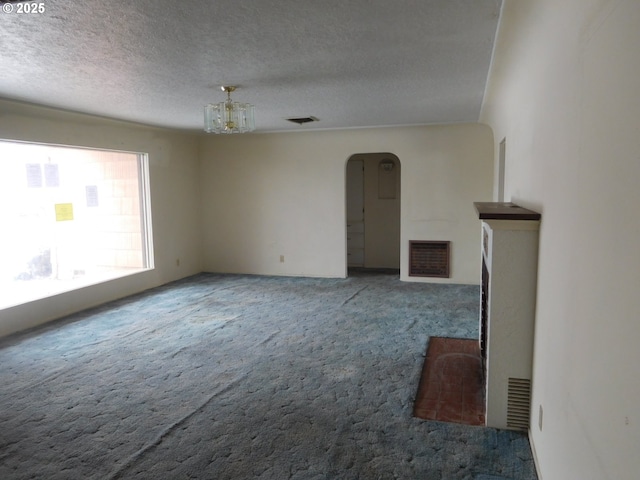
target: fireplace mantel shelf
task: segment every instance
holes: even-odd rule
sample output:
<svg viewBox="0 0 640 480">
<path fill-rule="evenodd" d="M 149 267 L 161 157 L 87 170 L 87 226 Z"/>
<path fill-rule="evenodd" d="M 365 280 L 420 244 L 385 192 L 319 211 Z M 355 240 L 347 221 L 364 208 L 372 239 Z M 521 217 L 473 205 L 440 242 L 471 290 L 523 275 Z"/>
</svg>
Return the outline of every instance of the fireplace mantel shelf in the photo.
<svg viewBox="0 0 640 480">
<path fill-rule="evenodd" d="M 541 214 L 537 212 L 524 208 L 510 202 L 473 202 L 480 220 L 540 220 Z"/>
</svg>

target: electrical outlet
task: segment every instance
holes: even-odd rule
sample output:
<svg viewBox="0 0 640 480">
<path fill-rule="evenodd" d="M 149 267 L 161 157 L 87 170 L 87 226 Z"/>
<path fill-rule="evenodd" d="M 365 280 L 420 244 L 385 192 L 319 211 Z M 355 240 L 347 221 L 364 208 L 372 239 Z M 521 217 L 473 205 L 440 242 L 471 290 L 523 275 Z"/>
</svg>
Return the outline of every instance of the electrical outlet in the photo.
<svg viewBox="0 0 640 480">
<path fill-rule="evenodd" d="M 280 263 L 284 263 L 285 262 L 285 258 L 284 255 L 280 255 Z"/>
</svg>

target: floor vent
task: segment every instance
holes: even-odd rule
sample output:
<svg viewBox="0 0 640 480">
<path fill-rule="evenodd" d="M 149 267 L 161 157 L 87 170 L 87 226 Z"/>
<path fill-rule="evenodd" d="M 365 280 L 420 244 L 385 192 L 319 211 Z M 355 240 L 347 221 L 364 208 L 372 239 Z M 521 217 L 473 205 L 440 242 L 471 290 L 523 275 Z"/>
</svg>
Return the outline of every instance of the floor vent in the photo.
<svg viewBox="0 0 640 480">
<path fill-rule="evenodd" d="M 409 241 L 409 276 L 437 277 L 449 278 L 450 250 L 450 241 Z"/>
<path fill-rule="evenodd" d="M 526 431 L 529 425 L 531 394 L 531 381 L 527 379 L 509 378 L 508 381 L 507 420 L 507 428 Z"/>
</svg>

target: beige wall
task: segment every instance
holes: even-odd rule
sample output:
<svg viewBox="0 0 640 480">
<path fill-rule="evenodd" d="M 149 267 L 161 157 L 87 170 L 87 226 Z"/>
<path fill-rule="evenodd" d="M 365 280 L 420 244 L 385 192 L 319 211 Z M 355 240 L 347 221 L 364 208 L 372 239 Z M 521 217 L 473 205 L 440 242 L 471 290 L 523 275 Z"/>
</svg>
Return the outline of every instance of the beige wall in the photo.
<svg viewBox="0 0 640 480">
<path fill-rule="evenodd" d="M 531 436 L 543 480 L 568 479 L 636 479 L 640 468 L 640 378 L 638 374 L 640 327 L 640 216 L 636 213 L 640 202 L 640 97 L 638 89 L 640 74 L 640 4 L 635 0 L 538 0 L 526 2 L 505 0 L 492 70 L 481 120 L 492 126 L 496 144 L 506 137 L 506 198 L 542 212 L 535 342 Z M 538 424 L 540 406 L 544 412 L 541 430 Z"/>
<path fill-rule="evenodd" d="M 492 157 L 491 129 L 480 125 L 419 127 L 231 136 L 192 135 L 0 100 L 0 138 L 149 153 L 149 164 L 155 269 L 3 310 L 0 314 L 0 336 L 29 327 L 96 305 L 203 271 L 287 275 L 342 277 L 346 275 L 345 171 L 348 158 L 355 153 L 391 151 L 402 161 L 401 267 L 403 280 L 466 283 L 479 283 L 478 223 L 471 202 L 491 197 Z M 407 278 L 407 247 L 409 239 L 444 239 L 453 241 L 452 279 Z"/>
<path fill-rule="evenodd" d="M 83 115 L 79 115 L 0 100 L 0 138 L 8 139 L 149 153 L 150 185 L 155 269 L 0 311 L 0 336 L 37 325 L 60 316 L 137 292 L 202 271 L 201 257 L 200 204 L 198 185 L 198 136 L 176 133 L 167 130 L 155 129 Z M 175 265 L 178 258 L 181 265 Z M 2 231 L 3 235 L 12 234 Z"/>
<path fill-rule="evenodd" d="M 493 150 L 491 131 L 485 125 L 470 125 L 436 126 L 261 134 L 241 136 L 211 136 L 203 140 L 201 160 L 203 202 L 204 268 L 209 271 L 261 274 L 342 277 L 346 275 L 345 173 L 347 160 L 355 153 L 390 152 L 396 155 L 402 164 L 401 184 L 401 244 L 400 263 L 402 280 L 466 283 L 478 284 L 480 275 L 479 236 L 480 226 L 472 202 L 491 199 L 492 160 Z M 407 276 L 408 240 L 452 240 L 452 279 L 431 279 Z"/>
</svg>

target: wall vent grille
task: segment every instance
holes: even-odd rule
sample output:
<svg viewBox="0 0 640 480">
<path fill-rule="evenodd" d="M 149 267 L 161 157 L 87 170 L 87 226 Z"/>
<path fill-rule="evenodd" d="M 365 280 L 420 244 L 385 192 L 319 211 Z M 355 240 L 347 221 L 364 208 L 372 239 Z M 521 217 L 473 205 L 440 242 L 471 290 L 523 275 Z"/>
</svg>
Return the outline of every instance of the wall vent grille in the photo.
<svg viewBox="0 0 640 480">
<path fill-rule="evenodd" d="M 450 241 L 409 241 L 409 276 L 436 277 L 448 278 L 450 274 Z"/>
<path fill-rule="evenodd" d="M 528 379 L 508 378 L 508 385 L 507 414 L 507 427 L 516 430 L 527 430 L 529 425 L 531 394 L 531 381 Z"/>
</svg>

